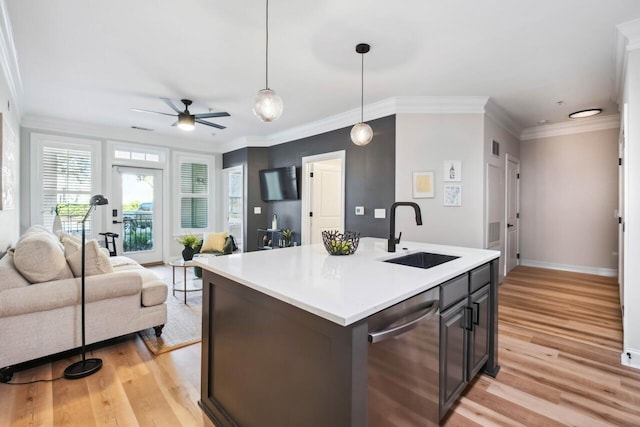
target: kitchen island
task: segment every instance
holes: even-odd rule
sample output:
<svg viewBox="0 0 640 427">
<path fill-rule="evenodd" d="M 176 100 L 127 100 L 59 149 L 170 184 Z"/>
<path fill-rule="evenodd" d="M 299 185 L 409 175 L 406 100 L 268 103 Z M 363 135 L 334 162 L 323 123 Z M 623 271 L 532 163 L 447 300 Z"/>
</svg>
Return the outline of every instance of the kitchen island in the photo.
<svg viewBox="0 0 640 427">
<path fill-rule="evenodd" d="M 484 372 L 495 376 L 499 368 L 497 358 L 497 260 L 500 252 L 485 250 L 407 242 L 398 245 L 398 253 L 388 253 L 386 239 L 363 238 L 356 253 L 349 256 L 329 256 L 320 244 L 210 258 L 200 258 L 195 262 L 203 268 L 203 326 L 201 407 L 218 426 L 373 426 L 368 364 L 370 321 L 375 314 L 431 289 L 441 289 L 439 311 L 460 304 L 464 319 L 455 321 L 471 332 L 474 323 L 486 317 L 486 350 L 480 366 Z M 418 251 L 450 255 L 458 258 L 427 270 L 383 261 Z M 487 315 L 483 317 L 473 309 L 472 302 L 461 305 L 476 277 L 486 283 L 488 298 Z M 436 424 L 450 403 L 450 393 L 442 396 L 443 383 L 450 383 L 454 375 L 449 373 L 439 380 L 431 378 L 428 385 L 442 395 L 435 397 L 436 418 L 428 421 Z M 443 350 L 443 336 L 447 337 L 446 324 L 443 335 L 434 330 L 435 353 Z M 429 366 L 436 375 L 453 370 L 441 361 L 439 366 Z M 461 365 L 461 380 L 465 383 L 472 378 Z M 462 390 L 456 385 L 453 398 Z M 466 341 L 457 347 L 467 349 Z"/>
</svg>

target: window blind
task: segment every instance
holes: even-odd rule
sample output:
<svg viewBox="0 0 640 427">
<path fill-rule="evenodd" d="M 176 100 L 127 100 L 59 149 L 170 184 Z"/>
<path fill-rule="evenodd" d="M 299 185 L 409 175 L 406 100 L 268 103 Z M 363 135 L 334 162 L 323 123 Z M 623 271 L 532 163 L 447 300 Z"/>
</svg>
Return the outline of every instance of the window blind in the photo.
<svg viewBox="0 0 640 427">
<path fill-rule="evenodd" d="M 209 183 L 208 179 L 209 173 L 209 168 L 208 164 L 185 162 L 180 164 L 180 220 L 181 228 L 186 229 L 204 229 L 208 228 L 209 207 Z"/>
<path fill-rule="evenodd" d="M 44 212 L 44 226 L 51 229 L 56 211 L 61 219 L 63 230 L 72 233 L 81 231 L 81 222 L 89 206 L 92 186 L 92 153 L 88 150 L 76 150 L 47 146 L 43 146 L 41 160 L 42 192 L 43 199 L 42 204 Z M 90 220 L 87 220 L 87 231 L 90 232 Z"/>
</svg>

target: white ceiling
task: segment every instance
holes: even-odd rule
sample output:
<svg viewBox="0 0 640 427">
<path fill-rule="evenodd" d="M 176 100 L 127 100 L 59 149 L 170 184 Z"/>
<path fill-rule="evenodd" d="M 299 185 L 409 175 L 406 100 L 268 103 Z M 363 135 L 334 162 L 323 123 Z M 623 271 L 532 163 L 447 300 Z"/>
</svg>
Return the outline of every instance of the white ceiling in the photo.
<svg viewBox="0 0 640 427">
<path fill-rule="evenodd" d="M 280 94 L 285 104 L 283 116 L 274 123 L 261 123 L 251 111 L 254 94 L 264 87 L 265 0 L 170 0 L 48 1 L 3 0 L 7 5 L 22 83 L 21 109 L 24 117 L 39 117 L 121 128 L 136 126 L 155 129 L 153 133 L 211 141 L 213 147 L 241 137 L 267 136 L 359 107 L 360 99 L 360 57 L 354 50 L 356 43 L 367 42 L 373 47 L 365 57 L 365 105 L 396 96 L 490 96 L 522 129 L 538 125 L 541 119 L 552 123 L 565 122 L 570 112 L 591 107 L 603 107 L 606 115 L 619 112 L 613 98 L 615 25 L 640 18 L 640 0 L 270 0 L 270 49 L 269 86 Z M 228 127 L 224 131 L 199 125 L 191 134 L 170 126 L 175 120 L 166 116 L 132 112 L 130 108 L 171 112 L 159 97 L 171 98 L 178 106 L 182 97 L 194 100 L 191 112 L 228 111 L 232 117 L 211 120 Z"/>
</svg>

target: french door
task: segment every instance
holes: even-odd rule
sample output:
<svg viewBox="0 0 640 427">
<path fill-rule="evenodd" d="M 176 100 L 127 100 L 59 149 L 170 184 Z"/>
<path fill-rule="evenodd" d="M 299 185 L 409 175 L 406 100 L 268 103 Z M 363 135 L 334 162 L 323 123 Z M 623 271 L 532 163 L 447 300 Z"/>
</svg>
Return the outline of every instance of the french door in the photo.
<svg viewBox="0 0 640 427">
<path fill-rule="evenodd" d="M 137 168 L 118 166 L 113 166 L 112 171 L 113 195 L 108 222 L 112 232 L 120 234 L 116 241 L 117 253 L 131 258 L 142 264 L 161 262 L 163 258 L 162 236 L 163 224 L 162 207 L 163 181 L 162 170 L 158 169 Z"/>
</svg>

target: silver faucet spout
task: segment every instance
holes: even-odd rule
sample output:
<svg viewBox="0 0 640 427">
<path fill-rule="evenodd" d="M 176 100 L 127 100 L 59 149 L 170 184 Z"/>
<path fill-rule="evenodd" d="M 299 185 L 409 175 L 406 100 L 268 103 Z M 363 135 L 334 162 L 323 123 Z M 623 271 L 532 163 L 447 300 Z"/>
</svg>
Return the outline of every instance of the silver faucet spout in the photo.
<svg viewBox="0 0 640 427">
<path fill-rule="evenodd" d="M 413 202 L 396 202 L 392 204 L 390 212 L 390 227 L 388 243 L 388 252 L 395 252 L 395 247 L 397 243 L 400 243 L 402 232 L 398 238 L 395 237 L 395 214 L 397 206 L 409 206 L 414 208 L 415 214 L 416 224 L 421 227 L 422 223 L 421 211 L 419 205 Z"/>
</svg>

